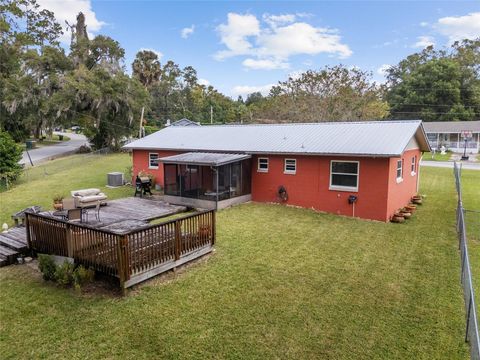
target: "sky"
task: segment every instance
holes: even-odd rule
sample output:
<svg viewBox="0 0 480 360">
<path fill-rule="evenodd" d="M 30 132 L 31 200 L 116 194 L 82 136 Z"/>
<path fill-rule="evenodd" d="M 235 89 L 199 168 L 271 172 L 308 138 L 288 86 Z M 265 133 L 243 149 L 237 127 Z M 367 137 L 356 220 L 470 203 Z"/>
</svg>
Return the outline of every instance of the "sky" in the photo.
<svg viewBox="0 0 480 360">
<path fill-rule="evenodd" d="M 74 23 L 79 10 L 86 15 L 87 30 L 91 36 L 100 34 L 109 36 L 118 41 L 125 50 L 125 66 L 129 70 L 137 52 L 142 49 L 154 50 L 160 57 L 161 64 L 171 59 L 182 67 L 190 65 L 197 70 L 200 83 L 212 85 L 223 93 L 234 98 L 258 91 L 267 94 L 271 86 L 309 69 L 318 69 L 339 64 L 372 72 L 374 81 L 384 82 L 384 69 L 397 63 L 407 56 L 432 44 L 438 47 L 448 46 L 458 39 L 480 37 L 480 1 L 252 1 L 191 1 L 61 0 L 37 0 L 40 5 L 52 10 L 60 23 Z M 69 43 L 70 35 L 66 33 L 63 39 L 65 45 Z"/>
</svg>

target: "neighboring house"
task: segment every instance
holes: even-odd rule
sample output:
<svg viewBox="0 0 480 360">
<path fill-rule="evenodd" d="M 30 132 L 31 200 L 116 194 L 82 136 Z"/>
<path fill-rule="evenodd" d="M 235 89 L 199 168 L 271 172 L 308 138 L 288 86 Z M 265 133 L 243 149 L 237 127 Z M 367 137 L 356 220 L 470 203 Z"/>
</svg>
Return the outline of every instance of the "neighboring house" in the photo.
<svg viewBox="0 0 480 360">
<path fill-rule="evenodd" d="M 185 118 L 180 119 L 172 123 L 171 122 L 168 118 L 166 126 L 200 126 L 200 124 L 199 122 L 195 122 Z"/>
<path fill-rule="evenodd" d="M 456 152 L 463 152 L 465 147 L 465 139 L 464 134 L 467 133 L 472 136 L 467 139 L 467 153 L 478 153 L 480 148 L 480 121 L 454 121 L 450 122 L 423 122 L 424 126 L 430 145 L 434 149 L 438 150 L 443 146 L 447 149 Z"/>
<path fill-rule="evenodd" d="M 129 144 L 124 147 L 133 150 L 133 174 L 143 170 L 154 174 L 156 183 L 164 188 L 165 200 L 172 203 L 204 208 L 221 208 L 244 201 L 277 202 L 338 214 L 388 222 L 396 210 L 406 205 L 418 191 L 419 161 L 422 153 L 430 149 L 421 121 L 376 121 L 372 122 L 348 122 L 301 124 L 203 126 L 199 127 L 169 127 Z"/>
</svg>

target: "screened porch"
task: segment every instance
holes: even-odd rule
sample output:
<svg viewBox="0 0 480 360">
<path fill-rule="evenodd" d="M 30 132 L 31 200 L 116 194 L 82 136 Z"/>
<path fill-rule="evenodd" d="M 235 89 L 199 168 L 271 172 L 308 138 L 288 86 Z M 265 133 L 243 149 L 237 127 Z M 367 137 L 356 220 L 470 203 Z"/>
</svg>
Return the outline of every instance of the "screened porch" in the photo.
<svg viewBox="0 0 480 360">
<path fill-rule="evenodd" d="M 159 159 L 163 164 L 164 170 L 164 194 L 165 200 L 171 203 L 210 209 L 222 208 L 233 204 L 250 200 L 251 188 L 251 156 L 242 154 L 206 153 L 194 152 L 166 157 Z"/>
</svg>

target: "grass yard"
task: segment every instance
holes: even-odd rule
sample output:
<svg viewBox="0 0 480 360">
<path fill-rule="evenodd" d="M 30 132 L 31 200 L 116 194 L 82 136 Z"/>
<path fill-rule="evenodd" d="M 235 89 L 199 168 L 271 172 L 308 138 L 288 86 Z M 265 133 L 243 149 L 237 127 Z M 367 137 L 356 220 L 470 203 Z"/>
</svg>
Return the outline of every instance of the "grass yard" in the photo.
<svg viewBox="0 0 480 360">
<path fill-rule="evenodd" d="M 47 284 L 27 265 L 0 268 L 0 357 L 4 359 L 25 358 L 62 358 L 81 359 L 116 358 L 130 359 L 173 358 L 262 359 L 269 358 L 312 359 L 468 359 L 468 347 L 464 342 L 464 307 L 459 278 L 459 259 L 455 231 L 455 196 L 453 176 L 450 169 L 422 168 L 422 192 L 429 197 L 407 224 L 393 224 L 359 220 L 318 213 L 309 210 L 262 204 L 247 204 L 220 211 L 217 219 L 218 233 L 216 251 L 212 256 L 175 274 L 148 282 L 122 299 L 103 295 L 82 295 Z M 125 164 L 125 157 L 118 156 L 76 173 L 89 175 L 92 179 L 69 177 L 69 188 L 104 185 L 106 172 Z M 65 185 L 61 176 L 30 189 L 31 194 Z M 11 194 L 8 206 L 20 206 Z M 25 204 L 29 196 L 19 194 Z M 51 196 L 42 196 L 47 205 Z M 480 173 L 470 175 L 478 180 Z M 13 209 L 1 210 L 9 214 Z"/>
<path fill-rule="evenodd" d="M 12 225 L 11 214 L 32 205 L 40 205 L 46 209 L 52 209 L 54 195 L 59 194 L 70 196 L 70 190 L 94 187 L 99 188 L 111 199 L 132 195 L 134 190 L 130 187 L 111 189 L 106 187 L 108 172 L 117 171 L 124 172 L 127 166 L 131 165 L 131 157 L 127 154 L 114 154 L 112 155 L 76 155 L 50 161 L 41 165 L 27 168 L 18 184 L 9 190 L 0 192 L 0 224 L 7 223 Z"/>
<path fill-rule="evenodd" d="M 437 152 L 433 153 L 429 152 L 425 152 L 422 158 L 423 160 L 428 161 L 449 161 L 453 153 L 449 151 L 445 153 L 447 154 L 441 154 L 441 152 Z"/>
</svg>

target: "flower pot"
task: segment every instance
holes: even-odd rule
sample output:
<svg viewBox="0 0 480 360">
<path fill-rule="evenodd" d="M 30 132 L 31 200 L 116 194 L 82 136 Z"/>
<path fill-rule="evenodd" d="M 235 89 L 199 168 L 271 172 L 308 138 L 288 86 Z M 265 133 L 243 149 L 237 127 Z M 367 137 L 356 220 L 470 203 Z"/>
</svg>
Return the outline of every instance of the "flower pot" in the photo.
<svg viewBox="0 0 480 360">
<path fill-rule="evenodd" d="M 402 211 L 401 215 L 402 213 L 402 215 L 406 220 L 411 218 L 412 215 L 413 214 L 407 211 Z"/>
<path fill-rule="evenodd" d="M 421 205 L 422 203 L 422 199 L 413 198 L 412 201 L 414 204 Z"/>
<path fill-rule="evenodd" d="M 54 209 L 58 211 L 58 210 L 62 210 L 63 208 L 63 204 L 61 203 L 54 203 L 53 205 Z"/>
<path fill-rule="evenodd" d="M 404 216 L 398 215 L 400 214 L 395 214 L 392 218 L 392 220 L 391 221 L 395 223 L 403 223 L 405 220 Z"/>
<path fill-rule="evenodd" d="M 411 213 L 413 213 L 416 209 L 416 205 L 412 204 L 408 204 L 410 205 L 405 206 L 405 210 L 406 210 Z"/>
</svg>

